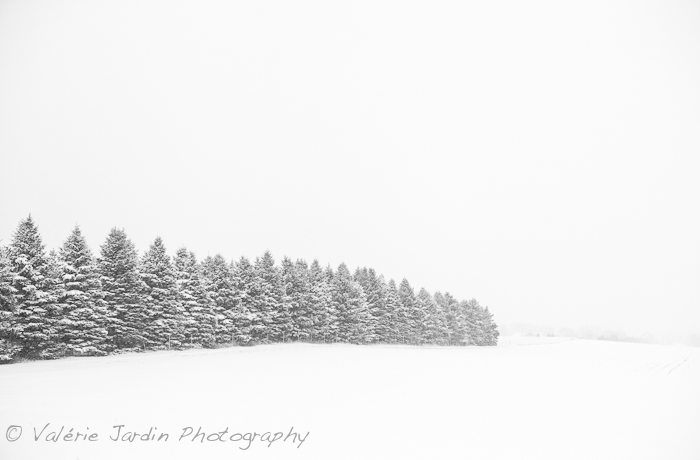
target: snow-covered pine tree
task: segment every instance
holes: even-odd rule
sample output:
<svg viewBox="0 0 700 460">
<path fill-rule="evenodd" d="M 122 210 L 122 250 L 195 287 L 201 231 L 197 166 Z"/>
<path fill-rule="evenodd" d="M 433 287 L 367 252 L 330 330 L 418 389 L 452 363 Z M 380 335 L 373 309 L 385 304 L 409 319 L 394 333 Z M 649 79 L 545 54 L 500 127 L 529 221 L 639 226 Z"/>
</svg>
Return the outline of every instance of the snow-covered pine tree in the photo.
<svg viewBox="0 0 700 460">
<path fill-rule="evenodd" d="M 339 274 L 328 265 L 325 270 L 325 274 L 329 281 L 331 297 L 331 304 L 336 316 L 336 326 L 334 335 L 332 337 L 331 342 L 339 341 L 344 342 L 348 342 L 348 311 L 347 300 L 344 295 L 344 290 L 340 290 L 338 286 L 342 286 L 342 279 L 339 279 Z"/>
<path fill-rule="evenodd" d="M 297 340 L 308 341 L 312 341 L 315 321 L 311 275 L 308 264 L 302 259 L 298 259 L 295 263 L 294 268 L 296 288 L 294 290 L 296 297 L 298 307 L 292 318 L 297 336 Z"/>
<path fill-rule="evenodd" d="M 440 329 L 441 331 L 439 308 L 432 295 L 425 289 L 421 288 L 416 298 L 417 309 L 421 312 L 422 317 L 424 318 L 421 331 L 422 333 L 422 343 L 433 344 L 441 344 Z"/>
<path fill-rule="evenodd" d="M 338 321 L 337 316 L 337 312 L 332 300 L 332 294 L 331 281 L 333 273 L 329 266 L 325 271 L 320 265 L 318 260 L 314 260 L 309 268 L 310 293 L 309 308 L 313 324 L 310 336 L 310 340 L 326 343 L 335 341 L 337 336 Z"/>
<path fill-rule="evenodd" d="M 458 302 L 448 293 L 443 294 L 440 292 L 436 292 L 434 298 L 440 309 L 443 319 L 443 332 L 442 330 L 443 342 L 447 345 L 456 345 L 460 344 L 460 338 L 463 333 L 459 331 L 460 325 L 458 314 Z"/>
<path fill-rule="evenodd" d="M 123 230 L 113 228 L 101 248 L 100 257 L 98 261 L 98 270 L 108 314 L 108 336 L 113 348 L 122 351 L 137 350 L 144 349 L 147 343 L 144 333 L 144 327 L 149 319 L 140 299 L 143 287 L 138 271 L 138 256 L 134 245 Z"/>
<path fill-rule="evenodd" d="M 66 345 L 66 354 L 76 356 L 101 356 L 107 354 L 108 348 L 108 328 L 107 311 L 95 262 L 90 249 L 78 226 L 77 225 L 60 249 L 60 274 L 57 287 L 60 294 L 58 300 L 62 313 L 60 324 L 61 342 Z"/>
<path fill-rule="evenodd" d="M 374 338 L 375 342 L 388 343 L 393 341 L 392 332 L 391 316 L 387 306 L 387 286 L 382 276 L 378 276 L 374 269 L 363 268 L 356 270 L 354 277 L 357 282 L 361 285 L 366 296 L 369 310 L 373 320 Z"/>
<path fill-rule="evenodd" d="M 447 303 L 443 294 L 438 291 L 433 294 L 433 298 L 437 307 L 438 313 L 441 319 L 440 327 L 441 327 L 438 334 L 441 345 L 451 345 L 450 340 L 450 335 L 447 306 Z"/>
<path fill-rule="evenodd" d="M 334 294 L 335 286 L 334 280 L 336 277 L 336 273 L 330 265 L 328 265 L 324 268 L 323 273 L 328 285 L 329 299 L 329 310 L 333 312 L 333 322 L 325 341 L 331 343 L 336 342 L 341 340 L 340 336 L 341 324 L 341 315 L 340 308 L 335 298 Z"/>
<path fill-rule="evenodd" d="M 423 319 L 422 312 L 418 309 L 414 291 L 407 279 L 404 277 L 399 286 L 399 297 L 406 315 L 405 326 L 408 336 L 408 342 L 412 344 L 420 344 L 421 342 Z"/>
<path fill-rule="evenodd" d="M 291 317 L 283 300 L 283 292 L 279 270 L 275 265 L 274 259 L 269 251 L 266 251 L 263 256 L 256 259 L 254 266 L 256 277 L 255 289 L 253 297 L 254 312 L 256 313 L 258 322 L 253 328 L 253 334 L 257 342 L 268 343 L 281 341 L 285 338 L 285 332 L 290 329 Z"/>
<path fill-rule="evenodd" d="M 236 262 L 232 261 L 229 264 L 229 272 L 231 275 L 231 282 L 233 297 L 233 307 L 227 312 L 227 316 L 231 321 L 233 325 L 234 337 L 234 343 L 241 345 L 247 345 L 251 340 L 249 322 L 251 315 L 247 309 L 243 308 L 239 299 L 243 294 L 237 287 L 241 284 Z"/>
<path fill-rule="evenodd" d="M 368 269 L 365 267 L 361 267 L 363 268 L 358 267 L 352 276 L 354 281 L 355 281 L 360 284 L 363 288 L 364 289 L 368 275 Z"/>
<path fill-rule="evenodd" d="M 407 318 L 407 313 L 400 298 L 398 289 L 395 282 L 392 278 L 388 283 L 388 287 L 386 293 L 386 306 L 388 314 L 391 319 L 391 333 L 393 337 L 392 340 L 393 343 L 407 343 L 408 339 Z"/>
<path fill-rule="evenodd" d="M 46 322 L 51 331 L 49 339 L 45 344 L 41 354 L 44 359 L 53 359 L 65 356 L 67 352 L 67 348 L 65 344 L 62 340 L 63 334 L 63 326 L 62 321 L 64 314 L 61 306 L 59 300 L 61 293 L 60 283 L 62 275 L 61 264 L 57 251 L 52 249 L 49 253 L 47 257 L 46 282 L 47 302 Z"/>
<path fill-rule="evenodd" d="M 230 267 L 222 255 L 218 254 L 213 257 L 208 256 L 202 263 L 202 272 L 204 276 L 205 288 L 208 296 L 212 299 L 215 318 L 215 332 L 217 344 L 226 344 L 237 343 L 237 338 L 240 333 L 234 321 L 234 313 L 236 305 L 236 292 L 234 288 L 234 282 Z"/>
<path fill-rule="evenodd" d="M 289 333 L 292 339 L 297 341 L 304 340 L 308 340 L 311 335 L 313 320 L 310 309 L 311 307 L 311 287 L 309 277 L 308 266 L 304 260 L 298 260 L 295 264 L 288 257 L 284 257 L 281 264 L 281 281 L 283 289 L 283 294 L 289 309 L 290 318 L 292 327 Z"/>
<path fill-rule="evenodd" d="M 47 276 L 48 288 L 50 291 L 56 289 L 60 279 L 62 275 L 61 263 L 58 252 L 53 248 L 49 253 L 47 257 L 47 270 L 46 274 Z"/>
<path fill-rule="evenodd" d="M 483 319 L 483 323 L 485 327 L 485 334 L 486 338 L 485 345 L 492 346 L 496 346 L 498 341 L 499 333 L 496 323 L 493 320 L 493 315 L 489 311 L 488 306 L 482 311 Z"/>
<path fill-rule="evenodd" d="M 14 312 L 15 308 L 16 300 L 15 296 L 16 292 L 15 288 L 12 285 L 12 276 L 8 251 L 8 248 L 0 246 L 0 311 L 9 312 Z"/>
<path fill-rule="evenodd" d="M 376 278 L 376 285 L 378 286 L 380 294 L 379 300 L 374 304 L 375 308 L 373 315 L 376 319 L 377 327 L 381 334 L 377 340 L 383 343 L 395 343 L 394 330 L 394 326 L 392 322 L 392 310 L 390 296 L 389 292 L 390 288 L 383 275 L 378 275 Z M 370 268 L 370 277 L 375 276 Z M 397 296 L 394 301 L 399 302 Z"/>
<path fill-rule="evenodd" d="M 296 276 L 294 264 L 289 257 L 284 256 L 281 261 L 279 272 L 280 274 L 280 283 L 282 291 L 282 311 L 286 310 L 289 315 L 289 320 L 285 325 L 285 329 L 283 333 L 285 340 L 298 340 L 299 336 L 299 331 L 295 321 L 299 308 L 300 293 L 299 291 L 300 287 Z"/>
<path fill-rule="evenodd" d="M 472 335 L 470 333 L 470 324 L 469 315 L 464 312 L 467 311 L 463 308 L 464 302 L 461 303 L 448 293 L 445 293 L 445 297 L 448 306 L 451 335 L 451 341 L 452 345 L 470 345 L 474 343 Z"/>
<path fill-rule="evenodd" d="M 259 315 L 255 312 L 254 297 L 256 290 L 256 274 L 253 266 L 250 262 L 248 258 L 242 256 L 233 268 L 233 274 L 235 298 L 235 308 L 238 313 L 237 317 L 239 334 L 238 337 L 238 343 L 242 345 L 248 345 L 253 343 L 254 337 L 252 332 L 254 325 L 260 324 Z"/>
<path fill-rule="evenodd" d="M 19 355 L 28 358 L 54 358 L 55 346 L 58 341 L 55 298 L 52 283 L 49 277 L 49 262 L 38 230 L 31 216 L 21 221 L 9 246 L 10 271 L 12 275 L 12 286 L 17 307 L 16 314 L 12 316 L 10 326 L 13 338 L 21 348 Z"/>
<path fill-rule="evenodd" d="M 301 288 L 298 281 L 294 264 L 289 257 L 284 256 L 278 269 L 281 294 L 280 298 L 281 300 L 278 321 L 278 325 L 280 337 L 277 339 L 284 342 L 292 340 L 298 340 L 299 333 L 295 323 L 295 318 L 300 307 Z"/>
<path fill-rule="evenodd" d="M 459 304 L 462 321 L 462 328 L 464 332 L 462 339 L 463 344 L 470 345 L 478 345 L 482 346 L 487 344 L 486 329 L 484 322 L 483 309 L 475 298 L 468 301 L 463 301 Z"/>
<path fill-rule="evenodd" d="M 11 325 L 15 323 L 16 305 L 16 291 L 12 284 L 12 276 L 8 251 L 6 247 L 0 247 L 0 364 L 12 362 L 15 356 L 21 349 L 15 339 Z"/>
<path fill-rule="evenodd" d="M 178 297 L 179 308 L 183 311 L 184 321 L 183 327 L 184 339 L 183 347 L 190 348 L 197 348 L 201 347 L 210 348 L 214 346 L 214 318 L 213 305 L 206 293 L 195 254 L 183 247 L 177 250 L 173 261 L 173 265 Z"/>
<path fill-rule="evenodd" d="M 142 301 L 148 317 L 144 332 L 150 347 L 154 349 L 178 349 L 182 347 L 184 340 L 184 310 L 178 300 L 178 295 L 175 274 L 170 258 L 166 253 L 166 249 L 161 238 L 157 237 L 146 252 L 141 260 L 139 272 L 143 286 Z"/>
<path fill-rule="evenodd" d="M 366 296 L 360 284 L 354 280 L 345 264 L 341 263 L 335 273 L 331 282 L 333 303 L 337 309 L 338 325 L 338 339 L 344 342 L 361 344 L 371 342 L 374 338 L 373 322 L 368 306 Z"/>
<path fill-rule="evenodd" d="M 437 298 L 442 297 L 444 303 L 444 296 L 438 292 L 432 296 L 435 310 L 436 319 L 433 323 L 435 328 L 434 333 L 434 339 L 436 344 L 443 345 L 449 345 L 449 329 L 445 310 L 442 305 L 444 305 Z"/>
</svg>

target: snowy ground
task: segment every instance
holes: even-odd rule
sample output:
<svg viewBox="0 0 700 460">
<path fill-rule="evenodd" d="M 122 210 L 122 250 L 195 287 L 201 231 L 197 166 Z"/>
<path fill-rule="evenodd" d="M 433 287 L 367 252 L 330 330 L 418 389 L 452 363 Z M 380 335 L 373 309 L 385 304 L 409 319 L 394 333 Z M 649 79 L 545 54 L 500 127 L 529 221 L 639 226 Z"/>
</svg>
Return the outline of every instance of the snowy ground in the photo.
<svg viewBox="0 0 700 460">
<path fill-rule="evenodd" d="M 477 459 L 700 459 L 700 352 L 692 348 L 550 338 L 503 338 L 498 347 L 440 348 L 436 347 L 283 345 L 179 352 L 166 352 L 19 364 L 0 367 L 0 460 L 27 459 L 191 459 L 195 458 L 402 459 L 454 458 Z M 122 432 L 170 433 L 168 441 L 111 441 L 116 425 L 124 425 Z M 229 429 L 222 441 L 178 440 L 185 427 L 201 428 L 207 435 Z M 286 437 L 293 426 L 306 440 L 279 439 L 269 446 L 257 436 L 253 441 L 230 441 L 253 431 L 273 439 L 278 431 Z M 96 442 L 45 441 L 64 425 L 63 437 L 68 431 L 98 434 Z M 42 437 L 35 442 L 34 429 Z"/>
</svg>

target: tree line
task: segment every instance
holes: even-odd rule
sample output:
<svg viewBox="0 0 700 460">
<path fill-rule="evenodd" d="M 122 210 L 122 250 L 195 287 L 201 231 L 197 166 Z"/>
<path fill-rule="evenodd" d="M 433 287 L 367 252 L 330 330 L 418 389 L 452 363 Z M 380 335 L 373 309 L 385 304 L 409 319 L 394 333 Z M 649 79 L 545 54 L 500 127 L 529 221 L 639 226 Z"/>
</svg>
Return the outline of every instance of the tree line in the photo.
<svg viewBox="0 0 700 460">
<path fill-rule="evenodd" d="M 490 312 L 475 300 L 459 301 L 448 293 L 431 294 L 423 288 L 416 293 L 406 278 L 398 284 L 367 268 L 359 268 L 352 274 L 344 263 L 336 269 L 285 257 L 278 266 L 269 251 L 252 261 L 244 257 L 232 263 L 218 255 L 198 261 L 194 253 L 182 247 L 171 258 L 159 236 L 141 258 L 124 230 L 113 228 L 95 258 L 77 225 L 58 251 L 47 252 L 31 215 L 20 223 L 9 244 L 0 248 L 0 364 L 25 359 L 52 359 L 65 356 L 97 356 L 132 351 L 246 345 L 296 341 L 324 343 L 341 342 L 360 344 L 381 343 L 423 345 L 496 345 L 499 333 Z"/>
</svg>

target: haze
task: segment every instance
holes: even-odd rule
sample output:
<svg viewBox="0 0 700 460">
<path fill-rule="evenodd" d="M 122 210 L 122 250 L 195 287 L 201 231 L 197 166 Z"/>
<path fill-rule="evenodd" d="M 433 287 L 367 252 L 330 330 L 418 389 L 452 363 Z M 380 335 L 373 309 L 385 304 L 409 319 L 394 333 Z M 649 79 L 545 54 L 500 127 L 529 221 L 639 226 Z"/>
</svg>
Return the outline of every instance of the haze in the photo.
<svg viewBox="0 0 700 460">
<path fill-rule="evenodd" d="M 317 259 L 323 264 L 373 267 L 388 278 L 408 278 L 415 288 L 444 291 L 488 305 L 498 323 L 527 322 L 572 327 L 621 328 L 631 334 L 671 330 L 700 331 L 700 3 L 692 1 L 478 2 L 436 1 L 105 1 L 27 1 L 0 1 L 0 244 L 7 244 L 20 220 L 32 212 L 48 248 L 58 247 L 78 223 L 96 254 L 112 226 L 124 228 L 142 252 L 160 234 L 171 253 L 184 244 L 200 257 L 219 252 L 229 259 L 254 257 L 269 249 L 277 257 Z"/>
</svg>

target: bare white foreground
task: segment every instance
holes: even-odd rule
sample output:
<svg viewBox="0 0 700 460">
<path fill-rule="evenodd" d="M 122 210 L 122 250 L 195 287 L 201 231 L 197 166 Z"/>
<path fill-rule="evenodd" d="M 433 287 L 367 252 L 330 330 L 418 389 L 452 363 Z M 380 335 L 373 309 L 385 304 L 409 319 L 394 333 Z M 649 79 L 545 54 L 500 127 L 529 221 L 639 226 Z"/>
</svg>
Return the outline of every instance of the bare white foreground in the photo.
<svg viewBox="0 0 700 460">
<path fill-rule="evenodd" d="M 301 344 L 177 352 L 166 352 L 18 364 L 0 367 L 0 460 L 52 458 L 56 459 L 230 459 L 234 458 L 363 459 L 451 458 L 480 459 L 697 459 L 700 455 L 700 364 L 699 350 L 691 348 L 560 339 L 518 339 L 503 337 L 499 347 L 423 348 L 390 346 L 308 345 Z M 269 445 L 258 438 L 245 451 L 248 442 L 178 440 L 186 426 L 211 434 L 229 428 L 225 438 L 235 433 L 297 432 L 308 436 L 302 445 L 280 440 Z M 170 433 L 168 441 L 112 441 L 116 425 L 124 425 L 122 432 Z M 64 441 L 65 434 L 72 428 L 74 433 L 98 433 L 98 441 Z M 15 443 L 7 440 L 10 425 L 22 426 L 22 435 Z M 46 441 L 47 433 L 59 430 L 65 426 L 59 442 Z"/>
</svg>

